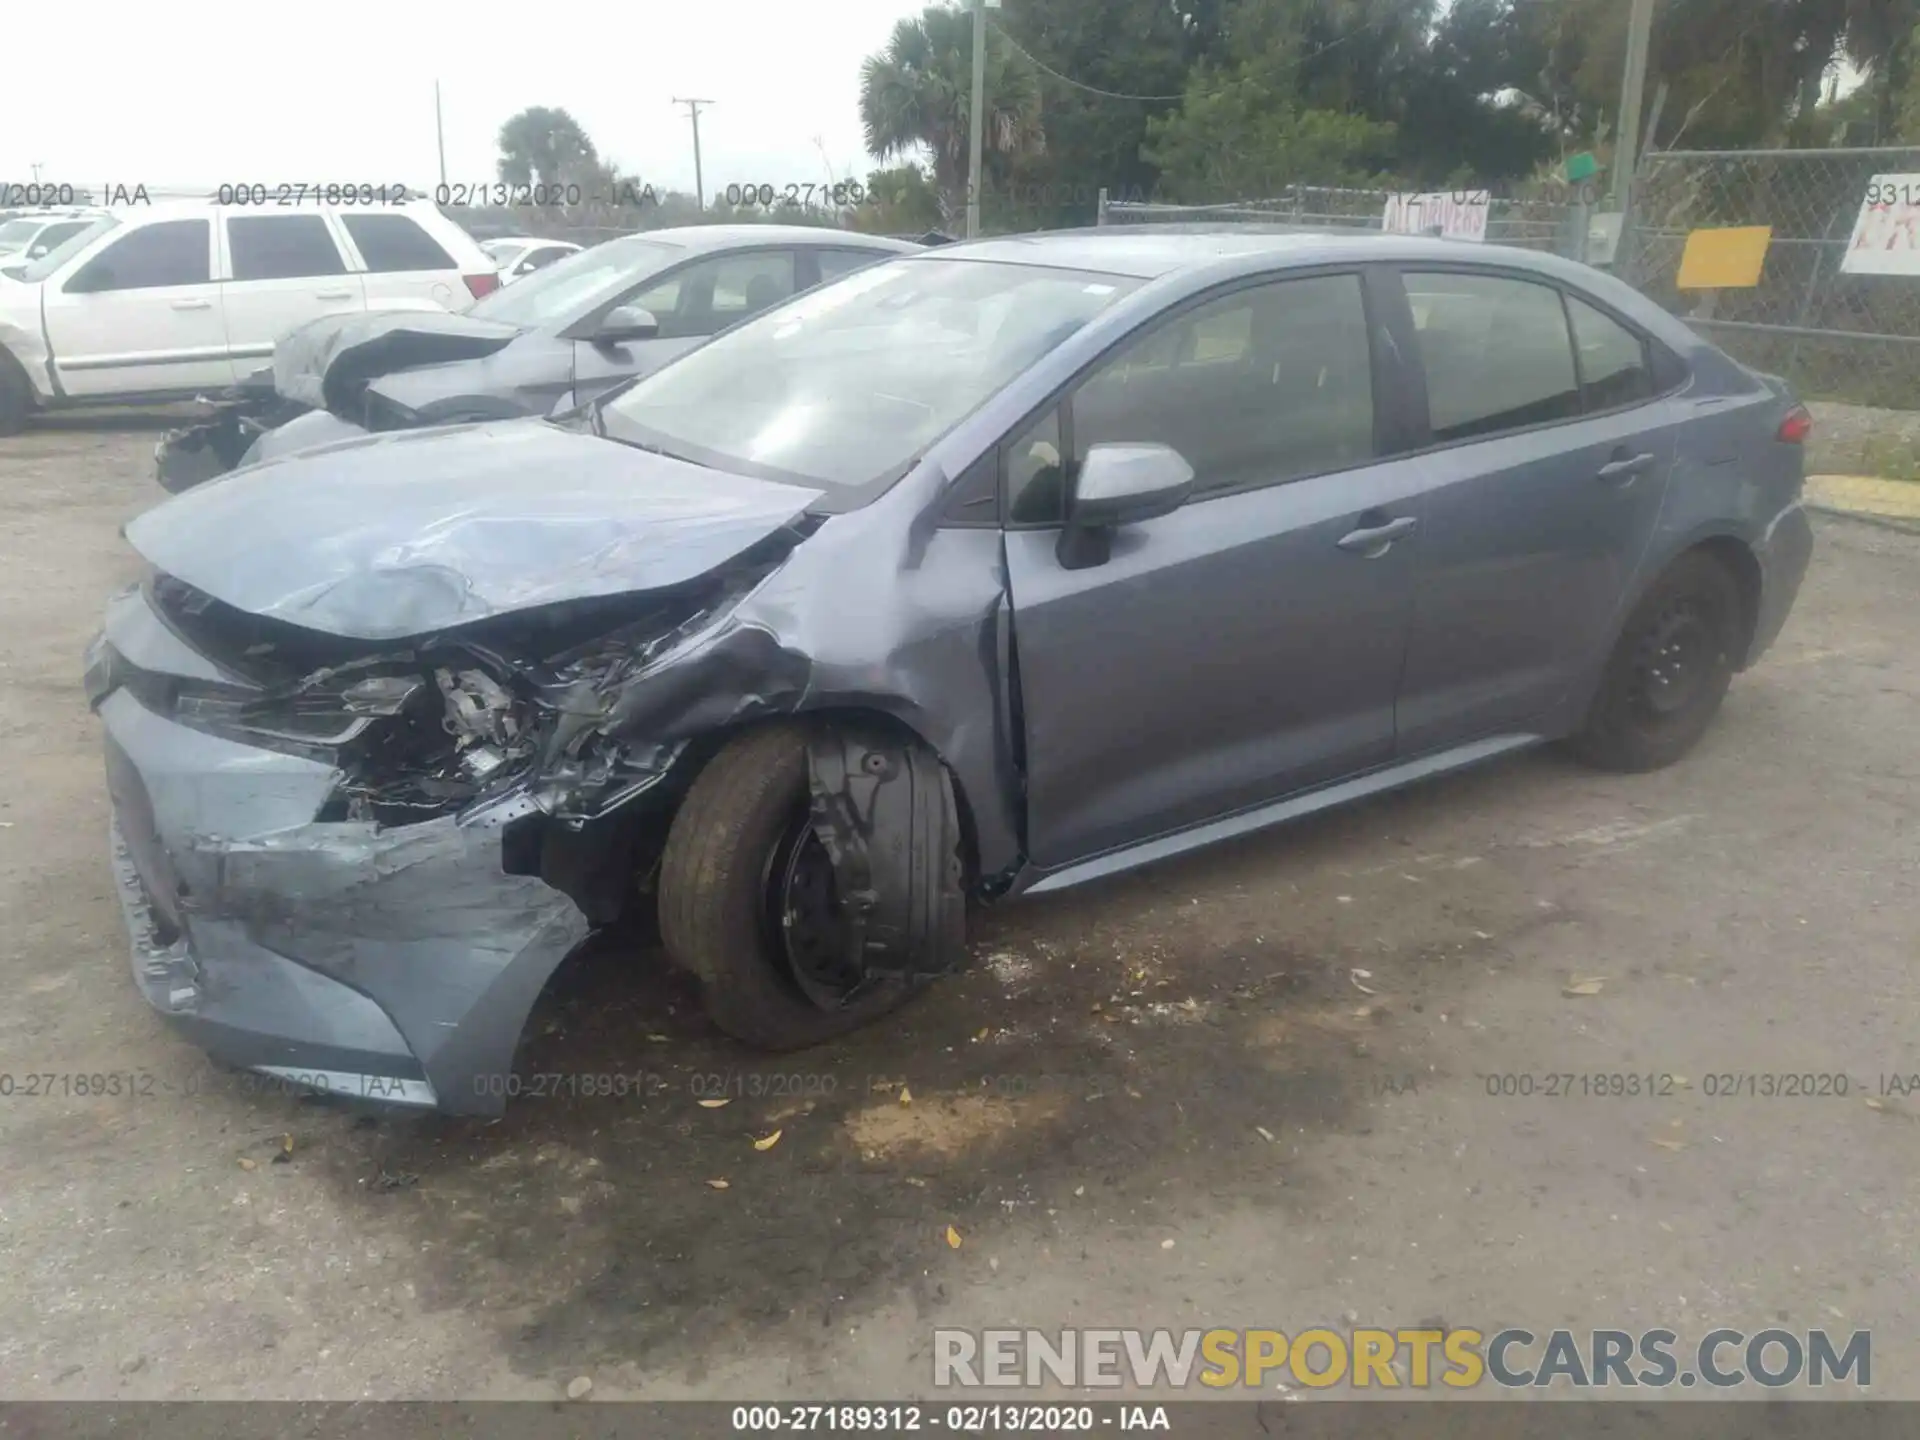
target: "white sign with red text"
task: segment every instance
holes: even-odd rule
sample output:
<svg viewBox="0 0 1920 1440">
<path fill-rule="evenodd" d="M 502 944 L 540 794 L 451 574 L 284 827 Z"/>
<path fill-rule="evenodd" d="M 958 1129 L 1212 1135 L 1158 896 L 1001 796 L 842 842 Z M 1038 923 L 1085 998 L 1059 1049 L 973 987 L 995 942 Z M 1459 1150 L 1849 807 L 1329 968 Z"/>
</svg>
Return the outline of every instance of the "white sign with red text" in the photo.
<svg viewBox="0 0 1920 1440">
<path fill-rule="evenodd" d="M 1483 242 L 1486 238 L 1491 200 L 1488 190 L 1412 194 L 1400 193 L 1390 196 L 1385 207 L 1384 228 L 1387 233 L 1406 234 L 1439 234 L 1446 238 Z"/>
<path fill-rule="evenodd" d="M 1920 174 L 1878 174 L 1870 183 L 1841 269 L 1844 273 L 1862 275 L 1891 275 L 1920 277 Z"/>
</svg>

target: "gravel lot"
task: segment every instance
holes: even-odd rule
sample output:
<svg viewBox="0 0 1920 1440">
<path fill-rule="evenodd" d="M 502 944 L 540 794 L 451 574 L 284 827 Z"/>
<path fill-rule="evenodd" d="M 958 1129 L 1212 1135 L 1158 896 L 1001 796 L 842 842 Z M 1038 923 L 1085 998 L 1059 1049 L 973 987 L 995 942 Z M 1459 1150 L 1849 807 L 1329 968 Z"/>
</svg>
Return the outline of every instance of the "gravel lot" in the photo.
<svg viewBox="0 0 1920 1440">
<path fill-rule="evenodd" d="M 1918 1072 L 1920 539 L 1831 520 L 1789 631 L 1687 764 L 1653 778 L 1598 777 L 1548 755 L 1530 756 L 1123 880 L 983 918 L 977 967 L 883 1027 L 821 1052 L 770 1063 L 715 1036 L 687 988 L 641 955 L 607 947 L 566 967 L 534 1017 L 522 1071 L 653 1076 L 643 1097 L 522 1099 L 496 1124 L 358 1117 L 319 1103 L 251 1093 L 161 1026 L 135 994 L 105 860 L 106 800 L 78 665 L 106 593 L 133 573 L 117 527 L 159 497 L 146 473 L 156 422 L 70 423 L 1 442 L 0 855 L 0 1071 L 139 1073 L 154 1087 L 142 1098 L 0 1097 L 0 1394 L 12 1397 L 553 1397 L 584 1374 L 596 1396 L 897 1397 L 929 1391 L 933 1326 L 1416 1324 L 1566 1326 L 1872 1328 L 1878 1398 L 1920 1398 L 1920 1376 L 1897 1361 L 1919 1341 L 1920 1104 L 1867 1105 L 1884 1075 Z M 1484 1076 L 1668 1072 L 1686 1080 L 1664 1099 L 1500 1098 Z M 1709 1098 L 1706 1076 L 1782 1072 L 1848 1076 L 1844 1098 Z M 1571 977 L 1605 977 L 1597 995 L 1564 995 Z"/>
</svg>

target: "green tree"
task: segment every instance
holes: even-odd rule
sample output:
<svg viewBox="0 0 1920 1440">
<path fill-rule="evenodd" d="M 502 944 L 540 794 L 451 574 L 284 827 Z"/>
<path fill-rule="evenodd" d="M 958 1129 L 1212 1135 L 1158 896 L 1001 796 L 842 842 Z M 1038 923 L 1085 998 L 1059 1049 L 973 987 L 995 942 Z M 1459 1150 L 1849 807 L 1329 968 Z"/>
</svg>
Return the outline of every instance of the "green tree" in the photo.
<svg viewBox="0 0 1920 1440">
<path fill-rule="evenodd" d="M 1160 191 L 1170 200 L 1201 203 L 1272 197 L 1296 182 L 1326 185 L 1359 184 L 1391 164 L 1396 127 L 1358 115 L 1308 107 L 1255 66 L 1225 78 L 1204 67 L 1196 72 L 1188 97 L 1178 112 L 1149 122 L 1145 158 L 1160 170 Z"/>
<path fill-rule="evenodd" d="M 881 160 L 912 158 L 924 149 L 930 156 L 933 180 L 949 222 L 964 213 L 967 204 L 973 20 L 969 13 L 950 6 L 934 4 L 917 17 L 898 21 L 885 48 L 862 62 L 860 108 L 868 151 Z M 1039 91 L 1032 72 L 997 35 L 990 34 L 986 58 L 986 105 L 983 142 L 990 163 L 1003 170 L 1009 158 L 1043 147 Z"/>
<path fill-rule="evenodd" d="M 1056 225 L 1091 222 L 1101 188 L 1115 198 L 1144 198 L 1154 192 L 1159 171 L 1143 153 L 1149 122 L 1175 111 L 1195 65 L 1221 51 L 1226 0 L 1009 0 L 999 19 L 1041 88 L 1046 143 L 1044 150 L 1019 156 L 1009 168 L 1009 187 L 990 216 L 1006 224 Z"/>
<path fill-rule="evenodd" d="M 852 227 L 867 233 L 917 235 L 939 228 L 943 222 L 940 196 L 924 170 L 915 164 L 872 171 L 865 182 L 863 202 L 853 209 L 850 219 Z"/>
<path fill-rule="evenodd" d="M 500 180 L 512 185 L 581 183 L 577 177 L 589 174 L 598 163 L 597 151 L 581 126 L 565 109 L 536 106 L 519 112 L 502 125 L 498 138 L 500 156 L 496 166 Z"/>
</svg>

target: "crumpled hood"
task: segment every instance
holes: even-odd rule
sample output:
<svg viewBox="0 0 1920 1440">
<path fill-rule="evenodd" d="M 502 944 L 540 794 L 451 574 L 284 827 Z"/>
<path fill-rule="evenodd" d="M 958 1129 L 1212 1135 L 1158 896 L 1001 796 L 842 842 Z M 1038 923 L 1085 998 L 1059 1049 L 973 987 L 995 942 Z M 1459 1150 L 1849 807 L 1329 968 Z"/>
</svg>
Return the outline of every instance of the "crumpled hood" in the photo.
<svg viewBox="0 0 1920 1440">
<path fill-rule="evenodd" d="M 238 609 L 342 637 L 381 641 L 414 636 L 554 602 L 659 589 L 699 578 L 792 522 L 821 492 L 707 469 L 534 419 L 375 435 L 290 455 L 199 486 L 137 518 L 125 528 L 129 542 L 157 568 Z"/>
<path fill-rule="evenodd" d="M 513 327 L 437 310 L 386 310 L 319 317 L 287 333 L 274 344 L 274 386 L 283 397 L 359 421 L 359 393 L 368 380 L 397 370 L 484 356 L 506 347 L 521 333 Z"/>
</svg>

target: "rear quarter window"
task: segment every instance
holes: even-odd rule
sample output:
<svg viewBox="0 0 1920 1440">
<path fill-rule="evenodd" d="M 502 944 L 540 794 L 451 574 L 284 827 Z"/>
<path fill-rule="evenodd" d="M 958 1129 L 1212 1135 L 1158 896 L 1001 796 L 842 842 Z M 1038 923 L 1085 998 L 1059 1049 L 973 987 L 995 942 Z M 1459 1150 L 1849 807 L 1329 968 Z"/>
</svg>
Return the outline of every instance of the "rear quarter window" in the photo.
<svg viewBox="0 0 1920 1440">
<path fill-rule="evenodd" d="M 370 272 L 381 273 L 459 270 L 457 263 L 418 223 L 405 214 L 345 214 L 342 219 L 350 236 L 363 257 Z"/>
</svg>

